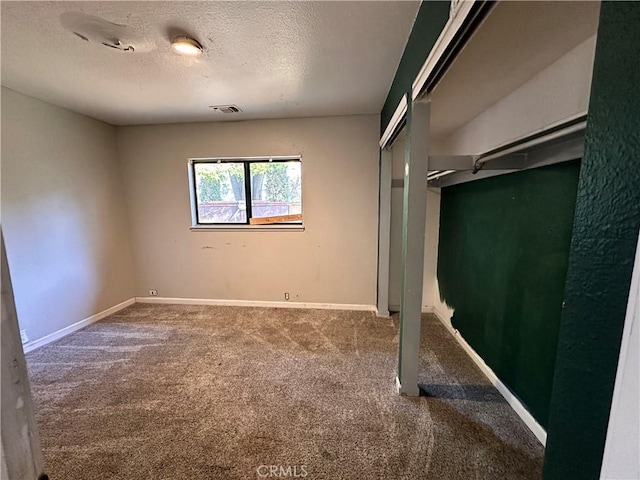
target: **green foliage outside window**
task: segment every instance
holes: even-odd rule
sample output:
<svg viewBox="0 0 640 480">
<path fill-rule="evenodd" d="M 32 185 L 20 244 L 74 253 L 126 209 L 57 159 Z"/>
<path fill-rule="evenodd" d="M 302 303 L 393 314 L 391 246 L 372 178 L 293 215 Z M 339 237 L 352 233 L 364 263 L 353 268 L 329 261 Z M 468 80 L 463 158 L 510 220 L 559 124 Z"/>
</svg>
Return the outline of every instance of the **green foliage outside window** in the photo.
<svg viewBox="0 0 640 480">
<path fill-rule="evenodd" d="M 251 187 L 253 200 L 261 200 L 269 202 L 300 202 L 300 180 L 299 176 L 288 177 L 288 164 L 284 162 L 256 162 L 251 164 Z M 230 192 L 236 201 L 244 201 L 244 165 L 240 163 L 219 164 L 202 165 L 198 172 L 198 183 L 199 201 L 204 202 L 211 202 L 229 200 L 228 196 Z"/>
</svg>

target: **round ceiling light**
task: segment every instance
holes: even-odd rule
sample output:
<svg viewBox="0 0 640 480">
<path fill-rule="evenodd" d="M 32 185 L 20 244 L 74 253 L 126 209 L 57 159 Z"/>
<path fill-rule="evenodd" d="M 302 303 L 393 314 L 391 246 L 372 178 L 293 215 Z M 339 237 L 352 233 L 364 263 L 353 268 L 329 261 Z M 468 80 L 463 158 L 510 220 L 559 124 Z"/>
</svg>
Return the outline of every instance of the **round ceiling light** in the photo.
<svg viewBox="0 0 640 480">
<path fill-rule="evenodd" d="M 173 39 L 172 44 L 172 48 L 177 52 L 181 54 L 188 55 L 197 55 L 203 53 L 203 48 L 201 44 L 196 40 L 190 37 L 186 36 L 178 36 Z"/>
</svg>

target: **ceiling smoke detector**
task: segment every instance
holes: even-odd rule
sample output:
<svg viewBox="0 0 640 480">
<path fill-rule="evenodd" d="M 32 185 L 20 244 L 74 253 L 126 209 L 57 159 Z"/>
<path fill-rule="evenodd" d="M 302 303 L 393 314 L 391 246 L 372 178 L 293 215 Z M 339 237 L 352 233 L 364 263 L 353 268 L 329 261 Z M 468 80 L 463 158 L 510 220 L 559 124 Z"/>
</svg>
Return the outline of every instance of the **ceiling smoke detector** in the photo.
<svg viewBox="0 0 640 480">
<path fill-rule="evenodd" d="M 237 106 L 235 105 L 214 105 L 209 107 L 210 108 L 217 112 L 222 113 L 228 114 L 233 113 L 239 113 L 243 111 Z"/>
</svg>

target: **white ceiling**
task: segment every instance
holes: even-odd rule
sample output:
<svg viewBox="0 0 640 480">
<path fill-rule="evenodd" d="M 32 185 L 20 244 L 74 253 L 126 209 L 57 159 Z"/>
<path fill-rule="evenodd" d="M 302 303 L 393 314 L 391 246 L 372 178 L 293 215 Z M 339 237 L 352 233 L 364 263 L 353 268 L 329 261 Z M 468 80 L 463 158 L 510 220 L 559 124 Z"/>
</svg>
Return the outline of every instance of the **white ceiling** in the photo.
<svg viewBox="0 0 640 480">
<path fill-rule="evenodd" d="M 419 2 L 364 1 L 350 2 L 119 2 L 13 2 L 1 1 L 2 85 L 18 91 L 116 125 L 377 113 L 381 110 L 419 6 Z M 80 39 L 63 26 L 60 15 L 68 12 L 78 12 L 126 26 L 117 28 L 136 48 L 136 53 L 126 53 Z M 170 37 L 182 32 L 191 34 L 203 44 L 206 53 L 197 58 L 179 56 L 170 50 Z M 216 104 L 237 104 L 244 113 L 227 115 L 214 112 L 209 106 Z"/>
</svg>

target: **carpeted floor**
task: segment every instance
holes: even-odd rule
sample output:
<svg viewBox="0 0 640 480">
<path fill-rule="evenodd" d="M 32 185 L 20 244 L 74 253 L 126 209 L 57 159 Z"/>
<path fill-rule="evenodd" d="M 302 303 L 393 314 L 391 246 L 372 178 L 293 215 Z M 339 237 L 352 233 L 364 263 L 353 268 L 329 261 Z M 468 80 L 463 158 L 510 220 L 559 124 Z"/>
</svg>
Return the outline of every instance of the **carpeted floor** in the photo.
<svg viewBox="0 0 640 480">
<path fill-rule="evenodd" d="M 397 356 L 397 319 L 378 319 L 369 312 L 137 304 L 27 355 L 48 474 L 52 480 L 165 479 L 185 480 L 283 478 L 334 479 L 540 479 L 544 449 L 440 323 L 432 316 L 424 316 L 421 382 L 430 396 L 415 398 L 400 397 L 393 391 Z"/>
</svg>

